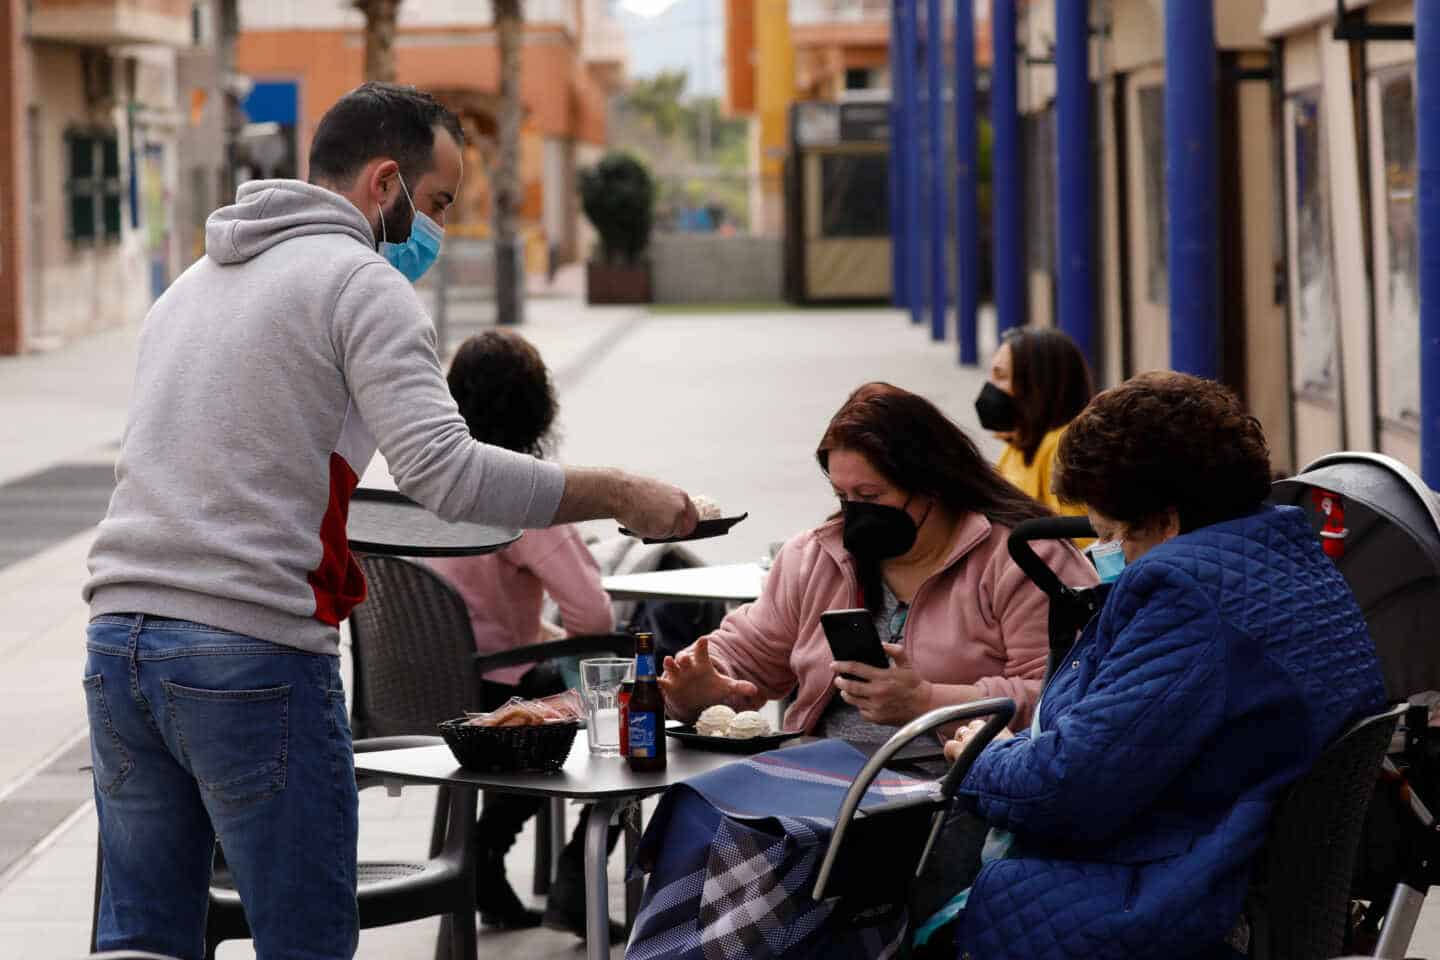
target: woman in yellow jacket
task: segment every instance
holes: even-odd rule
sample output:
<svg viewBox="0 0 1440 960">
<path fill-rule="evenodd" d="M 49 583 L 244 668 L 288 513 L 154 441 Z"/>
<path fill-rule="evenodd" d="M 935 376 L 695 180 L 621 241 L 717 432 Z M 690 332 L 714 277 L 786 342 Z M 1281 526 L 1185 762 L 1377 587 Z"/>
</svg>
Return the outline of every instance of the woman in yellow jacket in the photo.
<svg viewBox="0 0 1440 960">
<path fill-rule="evenodd" d="M 1062 514 L 1085 514 L 1085 506 L 1062 503 L 1052 491 L 1053 466 L 1060 439 L 1067 425 L 1087 406 L 1093 394 L 1093 382 L 1087 362 L 1073 340 L 1055 328 L 1026 328 L 1008 331 L 994 355 L 989 379 L 975 402 L 981 425 L 1006 443 L 996 466 L 1001 474 L 1026 493 Z"/>
</svg>

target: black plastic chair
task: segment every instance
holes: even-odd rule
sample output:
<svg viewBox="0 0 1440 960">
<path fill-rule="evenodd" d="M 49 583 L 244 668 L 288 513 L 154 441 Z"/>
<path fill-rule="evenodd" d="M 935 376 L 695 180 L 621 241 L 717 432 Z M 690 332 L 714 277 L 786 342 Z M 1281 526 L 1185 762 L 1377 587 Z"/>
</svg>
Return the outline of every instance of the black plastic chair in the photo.
<svg viewBox="0 0 1440 960">
<path fill-rule="evenodd" d="M 1405 706 L 1401 705 L 1359 721 L 1324 751 L 1310 771 L 1290 787 L 1276 809 L 1264 847 L 1257 857 L 1245 909 L 1250 926 L 1250 958 L 1256 960 L 1322 960 L 1342 954 L 1351 900 L 1351 883 L 1365 819 L 1382 762 Z"/>
<path fill-rule="evenodd" d="M 476 956 L 477 940 L 475 921 L 475 852 L 472 836 L 477 813 L 475 790 L 449 790 L 444 799 L 447 805 L 445 820 L 453 827 L 433 837 L 430 858 L 420 862 L 366 861 L 358 864 L 358 909 L 361 929 L 441 916 L 442 920 L 436 951 L 437 959 L 464 960 Z M 219 943 L 252 937 L 240 900 L 226 870 L 218 870 L 212 880 L 206 932 L 206 960 L 213 960 Z M 435 737 L 381 737 L 354 741 L 356 754 L 433 745 Z"/>
<path fill-rule="evenodd" d="M 439 845 L 428 860 L 420 863 L 372 862 L 358 864 L 358 897 L 361 928 L 404 922 L 444 914 L 436 956 L 456 958 L 473 957 L 477 946 L 474 922 L 474 852 L 467 830 L 457 830 L 441 836 Z M 212 876 L 205 937 L 206 958 L 213 960 L 219 944 L 228 940 L 251 939 L 251 932 L 233 882 L 217 847 L 216 867 Z M 429 737 L 391 737 L 354 741 L 355 753 L 426 746 L 442 741 Z M 474 791 L 455 791 L 448 799 L 447 819 L 460 824 L 473 823 L 476 815 Z M 96 950 L 104 849 L 97 843 L 90 950 Z M 111 951 L 94 955 L 112 960 L 151 958 L 158 955 L 131 951 Z"/>
<path fill-rule="evenodd" d="M 633 638 L 616 634 L 572 638 L 484 655 L 477 654 L 467 609 L 462 598 L 443 579 L 422 564 L 395 557 L 361 556 L 359 561 L 368 581 L 368 599 L 354 610 L 350 619 L 353 665 L 352 729 L 356 737 L 431 734 L 438 723 L 471 712 L 497 708 L 483 674 L 501 667 L 531 665 L 572 656 L 633 655 Z M 563 800 L 543 806 L 536 820 L 534 894 L 547 894 L 565 831 Z M 441 786 L 432 833 L 432 857 L 445 831 L 449 789 Z"/>
</svg>

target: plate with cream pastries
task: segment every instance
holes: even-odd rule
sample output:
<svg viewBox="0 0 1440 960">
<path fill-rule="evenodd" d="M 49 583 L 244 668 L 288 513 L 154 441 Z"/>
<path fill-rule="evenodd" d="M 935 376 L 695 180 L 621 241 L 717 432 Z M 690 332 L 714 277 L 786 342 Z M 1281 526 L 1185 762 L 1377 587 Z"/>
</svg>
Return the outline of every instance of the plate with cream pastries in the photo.
<svg viewBox="0 0 1440 960">
<path fill-rule="evenodd" d="M 715 705 L 704 710 L 694 723 L 667 727 L 667 734 L 688 746 L 720 752 L 751 754 L 773 749 L 785 742 L 803 735 L 800 731 L 775 731 L 768 720 L 756 711 L 737 712 L 725 705 Z"/>
</svg>

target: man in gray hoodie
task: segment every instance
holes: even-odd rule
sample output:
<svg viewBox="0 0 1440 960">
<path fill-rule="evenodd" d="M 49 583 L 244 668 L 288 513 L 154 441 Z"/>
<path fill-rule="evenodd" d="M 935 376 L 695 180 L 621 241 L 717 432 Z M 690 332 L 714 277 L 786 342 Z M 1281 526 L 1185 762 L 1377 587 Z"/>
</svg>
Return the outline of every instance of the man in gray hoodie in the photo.
<svg viewBox="0 0 1440 960">
<path fill-rule="evenodd" d="M 651 537 L 689 533 L 697 519 L 690 499 L 677 487 L 614 470 L 561 467 L 473 441 L 443 379 L 430 322 L 409 283 L 432 261 L 461 177 L 461 130 L 455 118 L 432 98 L 408 88 L 369 83 L 336 102 L 314 132 L 309 180 L 247 183 L 206 225 L 206 253 L 159 298 L 144 322 L 132 404 L 117 468 L 117 487 L 90 556 L 86 691 L 104 867 L 98 931 L 99 949 L 138 949 L 185 957 L 201 956 L 212 848 L 218 834 L 251 923 L 258 958 L 350 958 L 356 946 L 356 784 L 338 660 L 338 625 L 364 596 L 364 582 L 344 534 L 350 496 L 378 445 L 401 491 L 444 518 L 532 528 L 607 516 Z"/>
</svg>

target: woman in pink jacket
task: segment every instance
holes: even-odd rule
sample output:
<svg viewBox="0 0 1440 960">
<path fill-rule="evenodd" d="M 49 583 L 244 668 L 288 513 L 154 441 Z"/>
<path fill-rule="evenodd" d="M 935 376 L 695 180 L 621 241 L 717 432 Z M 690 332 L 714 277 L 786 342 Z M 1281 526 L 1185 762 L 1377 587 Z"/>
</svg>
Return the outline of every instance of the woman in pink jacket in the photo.
<svg viewBox="0 0 1440 960">
<path fill-rule="evenodd" d="M 573 524 L 530 531 L 504 551 L 484 556 L 433 560 L 429 565 L 455 588 L 466 603 L 478 652 L 490 653 L 566 636 L 610 633 L 614 628 L 613 608 L 602 586 L 598 565 Z M 535 347 L 518 334 L 497 328 L 468 339 L 456 352 L 447 381 L 472 436 L 480 441 L 540 457 L 545 452 L 558 408 L 548 371 Z M 543 916 L 522 904 L 505 878 L 504 857 L 527 820 L 540 808 L 539 798 L 500 794 L 487 797 L 478 825 L 480 844 L 476 903 L 486 924 L 510 929 L 538 926 Z M 584 816 L 562 854 L 543 919 L 546 925 L 584 935 L 583 848 Z M 552 663 L 532 667 L 502 668 L 484 676 L 492 699 L 545 696 L 566 688 Z M 563 628 L 542 622 L 541 611 L 546 593 L 556 601 Z"/>
<path fill-rule="evenodd" d="M 1011 560 L 1005 543 L 1014 525 L 1050 512 L 999 476 L 963 431 L 924 398 L 889 384 L 870 383 L 855 391 L 832 419 L 815 454 L 839 501 L 840 513 L 822 525 L 790 539 L 776 557 L 760 599 L 729 614 L 718 630 L 665 662 L 661 685 L 673 716 L 689 720 L 714 703 L 747 710 L 796 692 L 783 722 L 786 729 L 866 743 L 882 742 L 903 724 L 936 707 L 1002 695 L 1016 700 L 1015 729 L 1027 724 L 1039 691 L 1047 653 L 1047 599 Z M 871 612 L 891 663 L 887 670 L 833 659 L 819 620 L 824 610 L 863 607 Z M 1095 582 L 1095 570 L 1070 543 L 1050 542 L 1039 552 L 1064 581 L 1080 587 Z"/>
</svg>

